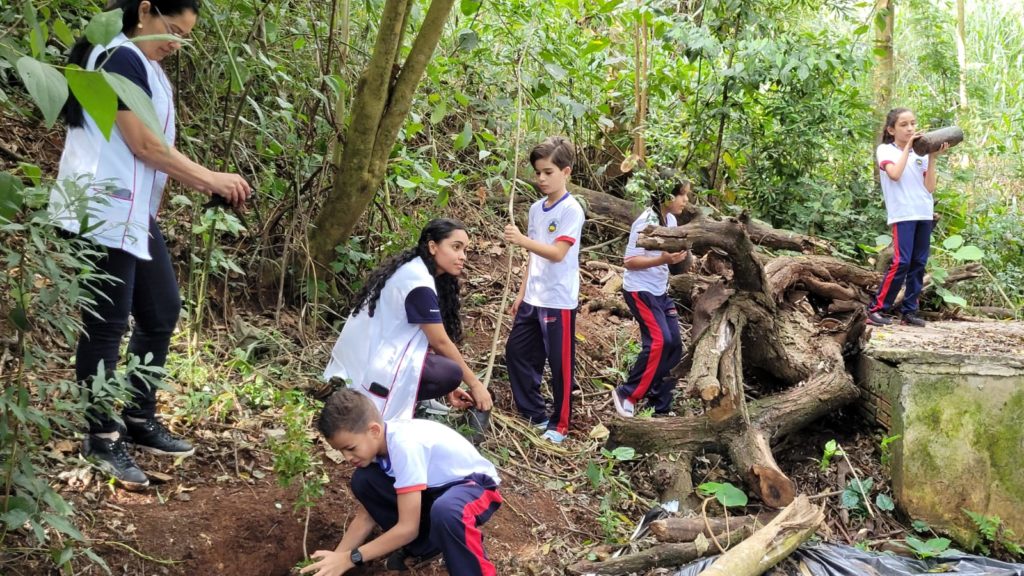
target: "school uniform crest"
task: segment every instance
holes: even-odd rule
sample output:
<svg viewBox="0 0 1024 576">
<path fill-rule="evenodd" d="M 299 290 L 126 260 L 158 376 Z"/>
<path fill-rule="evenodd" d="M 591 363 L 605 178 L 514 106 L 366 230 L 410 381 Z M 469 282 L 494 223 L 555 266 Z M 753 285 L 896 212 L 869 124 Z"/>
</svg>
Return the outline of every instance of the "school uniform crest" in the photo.
<svg viewBox="0 0 1024 576">
<path fill-rule="evenodd" d="M 551 220 L 548 224 L 547 229 L 549 233 L 553 233 L 557 230 L 558 226 L 558 221 L 556 220 Z"/>
</svg>

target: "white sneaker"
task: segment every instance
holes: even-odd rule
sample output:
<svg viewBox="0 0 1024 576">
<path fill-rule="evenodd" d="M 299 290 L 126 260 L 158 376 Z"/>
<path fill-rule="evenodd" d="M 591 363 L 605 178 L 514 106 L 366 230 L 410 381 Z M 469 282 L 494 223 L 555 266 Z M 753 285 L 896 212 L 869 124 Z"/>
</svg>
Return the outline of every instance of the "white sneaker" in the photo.
<svg viewBox="0 0 1024 576">
<path fill-rule="evenodd" d="M 614 388 L 612 392 L 614 405 L 617 413 L 624 418 L 634 418 L 635 407 L 633 403 L 627 398 L 622 397 L 619 392 L 618 388 Z"/>
<path fill-rule="evenodd" d="M 548 429 L 541 437 L 555 444 L 561 444 L 565 439 L 565 435 L 564 435 L 553 429 Z"/>
<path fill-rule="evenodd" d="M 539 431 L 543 431 L 546 430 L 549 424 L 549 420 L 544 420 L 544 421 L 532 424 L 530 425 L 534 428 Z"/>
</svg>

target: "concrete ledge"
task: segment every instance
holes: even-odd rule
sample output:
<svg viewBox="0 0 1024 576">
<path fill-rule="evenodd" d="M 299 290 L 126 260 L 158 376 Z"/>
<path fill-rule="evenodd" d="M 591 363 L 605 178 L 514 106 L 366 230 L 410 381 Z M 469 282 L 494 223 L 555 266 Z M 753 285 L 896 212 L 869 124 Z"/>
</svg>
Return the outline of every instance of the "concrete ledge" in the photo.
<svg viewBox="0 0 1024 576">
<path fill-rule="evenodd" d="M 1024 323 L 937 323 L 923 330 L 906 327 L 893 327 L 877 330 L 857 366 L 857 380 L 862 392 L 860 412 L 902 439 L 893 444 L 892 474 L 894 494 L 899 505 L 910 517 L 923 520 L 969 545 L 976 536 L 976 529 L 963 510 L 998 516 L 1019 535 L 1024 535 Z"/>
</svg>

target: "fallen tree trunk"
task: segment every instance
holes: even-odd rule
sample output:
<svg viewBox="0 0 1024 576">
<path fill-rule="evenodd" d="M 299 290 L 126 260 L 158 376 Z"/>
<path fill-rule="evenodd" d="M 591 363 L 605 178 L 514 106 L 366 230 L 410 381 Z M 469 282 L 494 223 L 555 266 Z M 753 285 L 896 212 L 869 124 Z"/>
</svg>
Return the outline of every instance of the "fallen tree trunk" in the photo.
<svg viewBox="0 0 1024 576">
<path fill-rule="evenodd" d="M 805 495 L 801 495 L 766 526 L 755 532 L 748 538 L 723 554 L 710 566 L 701 572 L 699 576 L 759 576 L 780 562 L 793 552 L 816 531 L 824 519 L 823 508 L 812 505 Z"/>
<path fill-rule="evenodd" d="M 816 253 L 832 253 L 831 246 L 824 240 L 786 230 L 777 229 L 762 221 L 751 219 L 744 219 L 751 239 L 755 245 L 771 249 L 796 251 L 809 254 Z M 594 191 L 568 182 L 567 187 L 568 191 L 582 199 L 588 213 L 588 217 L 597 217 L 606 219 L 627 230 L 631 227 L 632 223 L 644 208 L 642 205 L 601 192 Z M 680 224 L 701 220 L 715 220 L 705 216 L 701 208 L 691 203 L 684 209 L 684 213 L 678 220 Z M 539 191 L 535 180 L 527 180 L 529 184 Z"/>
<path fill-rule="evenodd" d="M 615 421 L 609 425 L 611 441 L 647 452 L 713 450 L 727 453 L 748 487 L 767 505 L 778 508 L 788 505 L 795 495 L 795 486 L 774 460 L 770 444 L 857 397 L 859 392 L 844 367 L 843 348 L 863 335 L 864 315 L 859 308 L 829 323 L 827 331 L 810 320 L 802 311 L 784 304 L 783 292 L 777 292 L 757 256 L 741 220 L 730 219 L 720 222 L 698 219 L 677 228 L 649 227 L 638 242 L 639 246 L 677 251 L 688 248 L 699 253 L 714 250 L 726 253 L 733 267 L 732 282 L 712 284 L 694 303 L 690 346 L 680 367 L 692 392 L 705 402 L 704 415 L 659 419 L 655 428 L 642 420 Z M 791 388 L 747 404 L 744 380 L 745 365 L 758 368 Z M 824 270 L 833 265 L 813 256 L 806 262 L 794 262 L 781 277 L 796 276 L 804 266 Z M 848 292 L 836 289 L 827 293 L 849 296 Z M 787 289 L 798 283 L 786 280 Z"/>
<path fill-rule="evenodd" d="M 670 543 L 657 545 L 637 553 L 601 561 L 583 561 L 570 566 L 566 569 L 570 574 L 581 575 L 595 574 L 600 575 L 621 575 L 646 572 L 654 568 L 676 568 L 706 555 L 710 552 L 709 545 L 705 542 L 702 546 L 695 543 Z M 730 532 L 716 535 L 719 543 L 731 542 L 735 545 L 751 535 L 753 531 L 751 526 L 741 526 Z"/>
<path fill-rule="evenodd" d="M 672 517 L 654 521 L 650 525 L 650 532 L 659 542 L 674 543 L 692 542 L 701 534 L 710 539 L 713 534 L 717 535 L 743 527 L 751 527 L 756 529 L 766 524 L 777 516 L 778 512 L 766 512 L 761 514 L 735 517 L 727 519 L 723 517 L 706 518 L 702 516 L 686 518 L 678 518 Z"/>
</svg>

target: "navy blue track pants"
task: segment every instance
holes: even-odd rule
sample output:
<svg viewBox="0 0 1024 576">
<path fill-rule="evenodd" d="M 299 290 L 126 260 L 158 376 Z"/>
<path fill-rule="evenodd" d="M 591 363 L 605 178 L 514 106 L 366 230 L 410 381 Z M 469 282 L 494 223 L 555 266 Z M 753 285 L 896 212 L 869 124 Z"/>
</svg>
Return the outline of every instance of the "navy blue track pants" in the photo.
<svg viewBox="0 0 1024 576">
<path fill-rule="evenodd" d="M 680 362 L 682 349 L 678 314 L 673 299 L 666 294 L 658 295 L 643 291 L 631 292 L 623 290 L 623 295 L 627 305 L 640 325 L 642 349 L 624 384 L 619 387 L 619 392 L 635 404 L 648 397 L 656 413 L 666 413 L 671 410 L 676 379 L 668 374 Z"/>
<path fill-rule="evenodd" d="M 911 314 L 918 310 L 920 294 L 922 290 L 926 266 L 930 251 L 930 238 L 934 225 L 932 220 L 901 221 L 892 225 L 894 253 L 892 262 L 884 277 L 877 293 L 870 306 L 871 312 L 887 312 L 891 308 L 900 289 L 905 284 L 904 296 L 901 308 L 901 314 Z"/>
<path fill-rule="evenodd" d="M 568 434 L 571 409 L 575 362 L 575 332 L 576 310 L 543 308 L 522 302 L 519 307 L 508 338 L 505 355 L 511 388 L 516 406 L 521 414 L 535 425 L 548 420 L 548 428 L 563 434 Z M 552 376 L 550 385 L 553 398 L 553 409 L 550 418 L 547 413 L 544 400 L 540 390 L 545 362 L 550 366 Z"/>
<path fill-rule="evenodd" d="M 414 556 L 428 556 L 441 551 L 449 574 L 461 576 L 495 576 L 496 570 L 483 549 L 483 536 L 479 527 L 486 523 L 503 501 L 495 483 L 490 477 L 482 474 L 474 474 L 462 480 L 445 486 L 425 489 L 422 496 L 420 529 L 418 537 L 404 548 Z M 398 498 L 393 480 L 375 463 L 353 472 L 351 484 L 353 494 L 382 530 L 386 531 L 398 523 Z"/>
</svg>

